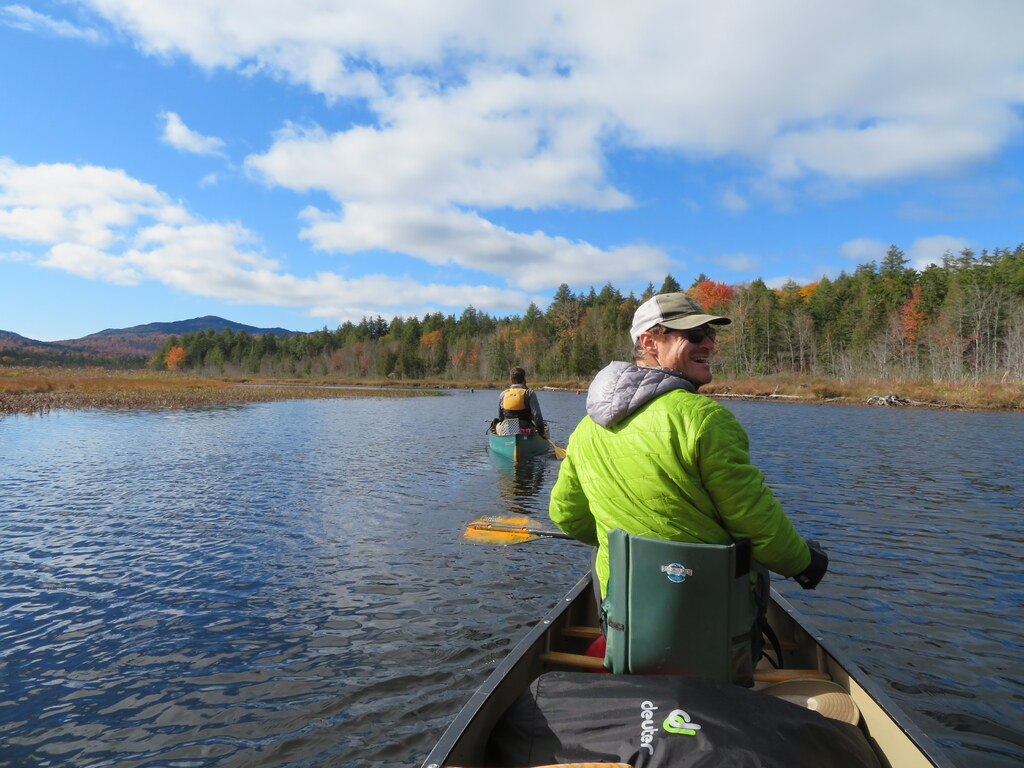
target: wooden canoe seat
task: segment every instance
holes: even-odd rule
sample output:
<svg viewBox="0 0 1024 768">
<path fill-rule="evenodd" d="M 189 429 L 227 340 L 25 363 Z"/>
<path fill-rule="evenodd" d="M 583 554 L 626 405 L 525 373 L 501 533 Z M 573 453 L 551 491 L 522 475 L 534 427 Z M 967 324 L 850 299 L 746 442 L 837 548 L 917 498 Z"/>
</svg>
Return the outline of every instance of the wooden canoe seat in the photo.
<svg viewBox="0 0 1024 768">
<path fill-rule="evenodd" d="M 600 628 L 596 627 L 573 625 L 568 625 L 562 628 L 561 632 L 563 636 L 568 637 L 582 638 L 594 640 L 601 636 L 601 632 Z"/>
<path fill-rule="evenodd" d="M 581 669 L 604 670 L 604 660 L 601 658 L 579 654 L 551 651 L 540 654 L 540 659 L 543 663 L 557 665 L 581 668 Z"/>
<path fill-rule="evenodd" d="M 829 674 L 815 669 L 761 669 L 754 672 L 755 683 L 773 683 L 796 679 L 808 679 L 827 680 L 831 679 Z M 540 654 L 541 661 L 548 664 L 595 670 L 604 669 L 604 661 L 600 658 L 579 654 L 551 651 Z"/>
<path fill-rule="evenodd" d="M 779 682 L 796 679 L 806 679 L 831 680 L 830 676 L 827 672 L 823 672 L 813 669 L 763 669 L 755 671 L 754 678 L 756 682 Z"/>
</svg>

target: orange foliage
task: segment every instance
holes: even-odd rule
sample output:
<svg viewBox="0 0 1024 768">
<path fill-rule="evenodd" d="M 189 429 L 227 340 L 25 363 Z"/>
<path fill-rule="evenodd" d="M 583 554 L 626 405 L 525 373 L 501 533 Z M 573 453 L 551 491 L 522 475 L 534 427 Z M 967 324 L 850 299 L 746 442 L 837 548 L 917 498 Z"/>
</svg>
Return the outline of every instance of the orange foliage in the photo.
<svg viewBox="0 0 1024 768">
<path fill-rule="evenodd" d="M 815 283 L 810 283 L 800 288 L 799 293 L 805 302 L 809 302 L 819 285 L 816 281 Z"/>
<path fill-rule="evenodd" d="M 734 288 L 724 283 L 705 279 L 686 292 L 697 301 L 706 312 L 712 313 L 723 311 L 734 296 Z"/>
<path fill-rule="evenodd" d="M 921 297 L 921 287 L 914 287 L 909 298 L 900 308 L 899 312 L 901 332 L 906 345 L 912 347 L 916 345 L 918 336 L 926 318 L 925 313 L 920 309 Z"/>
<path fill-rule="evenodd" d="M 432 332 L 426 333 L 421 336 L 420 343 L 425 350 L 432 350 L 440 340 L 442 335 L 442 330 L 439 329 Z"/>
<path fill-rule="evenodd" d="M 166 355 L 165 362 L 168 370 L 180 370 L 185 364 L 187 357 L 185 349 L 179 346 L 175 346 L 170 349 Z"/>
<path fill-rule="evenodd" d="M 517 354 L 522 354 L 526 350 L 531 348 L 541 342 L 539 335 L 533 330 L 529 330 L 520 336 L 515 340 L 515 350 Z"/>
<path fill-rule="evenodd" d="M 456 350 L 450 353 L 450 359 L 454 368 L 458 370 L 472 370 L 479 364 L 480 356 L 480 342 L 477 340 L 472 340 L 467 344 L 465 348 Z"/>
</svg>

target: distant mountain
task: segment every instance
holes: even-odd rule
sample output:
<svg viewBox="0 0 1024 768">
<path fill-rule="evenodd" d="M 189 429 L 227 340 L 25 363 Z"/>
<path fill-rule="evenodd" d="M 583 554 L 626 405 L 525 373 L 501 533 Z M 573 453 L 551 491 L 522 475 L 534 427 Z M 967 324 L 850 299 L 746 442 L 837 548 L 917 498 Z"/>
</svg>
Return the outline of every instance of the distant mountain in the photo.
<svg viewBox="0 0 1024 768">
<path fill-rule="evenodd" d="M 18 347 L 41 343 L 12 332 L 0 330 L 0 347 Z"/>
<path fill-rule="evenodd" d="M 12 332 L 0 330 L 0 350 L 7 349 L 14 349 L 41 353 L 50 352 L 72 352 L 77 351 L 63 342 L 43 342 L 28 338 Z"/>
<path fill-rule="evenodd" d="M 160 334 L 165 338 L 170 335 L 180 335 L 186 333 L 203 331 L 210 329 L 219 332 L 226 328 L 236 333 L 243 330 L 250 335 L 274 334 L 278 336 L 289 336 L 298 333 L 281 328 L 260 328 L 239 323 L 215 316 L 206 316 L 187 320 L 162 323 L 158 322 L 121 329 L 106 329 L 74 341 L 79 342 L 92 339 L 128 335 L 143 335 Z M 71 343 L 66 341 L 54 343 Z"/>
<path fill-rule="evenodd" d="M 211 329 L 218 333 L 226 328 L 236 333 L 242 331 L 254 336 L 273 334 L 277 336 L 290 336 L 299 333 L 282 328 L 261 328 L 239 323 L 215 316 L 206 316 L 198 318 L 173 322 L 158 322 L 121 329 L 107 329 L 81 338 L 50 342 L 36 341 L 11 332 L 0 330 L 0 349 L 13 349 L 54 355 L 77 354 L 120 357 L 125 356 L 150 356 L 158 350 L 167 337 Z"/>
</svg>

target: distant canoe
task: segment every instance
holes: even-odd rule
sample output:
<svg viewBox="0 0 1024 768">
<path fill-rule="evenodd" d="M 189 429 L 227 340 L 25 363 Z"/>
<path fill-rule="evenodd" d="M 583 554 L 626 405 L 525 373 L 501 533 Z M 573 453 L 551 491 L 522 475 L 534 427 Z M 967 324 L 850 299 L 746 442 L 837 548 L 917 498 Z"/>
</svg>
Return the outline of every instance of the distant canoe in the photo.
<svg viewBox="0 0 1024 768">
<path fill-rule="evenodd" d="M 502 436 L 488 432 L 489 445 L 492 455 L 511 462 L 515 462 L 537 456 L 544 455 L 552 450 L 551 444 L 537 433 Z"/>
</svg>

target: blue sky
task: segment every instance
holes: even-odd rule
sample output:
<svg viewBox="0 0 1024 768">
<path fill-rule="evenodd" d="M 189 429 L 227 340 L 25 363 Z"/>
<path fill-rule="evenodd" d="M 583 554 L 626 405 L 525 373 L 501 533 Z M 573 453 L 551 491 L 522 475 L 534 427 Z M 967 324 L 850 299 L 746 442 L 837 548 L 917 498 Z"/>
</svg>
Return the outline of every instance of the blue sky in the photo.
<svg viewBox="0 0 1024 768">
<path fill-rule="evenodd" d="M 365 2 L 197 0 L 46 0 L 0 5 L 0 328 L 40 340 L 70 339 L 107 329 L 212 314 L 257 326 L 313 330 L 367 317 L 461 312 L 467 305 L 500 317 L 547 305 L 560 284 L 638 292 L 672 274 L 685 288 L 700 273 L 722 282 L 808 283 L 880 258 L 896 244 L 918 269 L 966 248 L 1014 247 L 1024 241 L 1024 6 L 1020 0 L 861 0 L 767 0 L 483 3 L 458 0 Z"/>
</svg>

